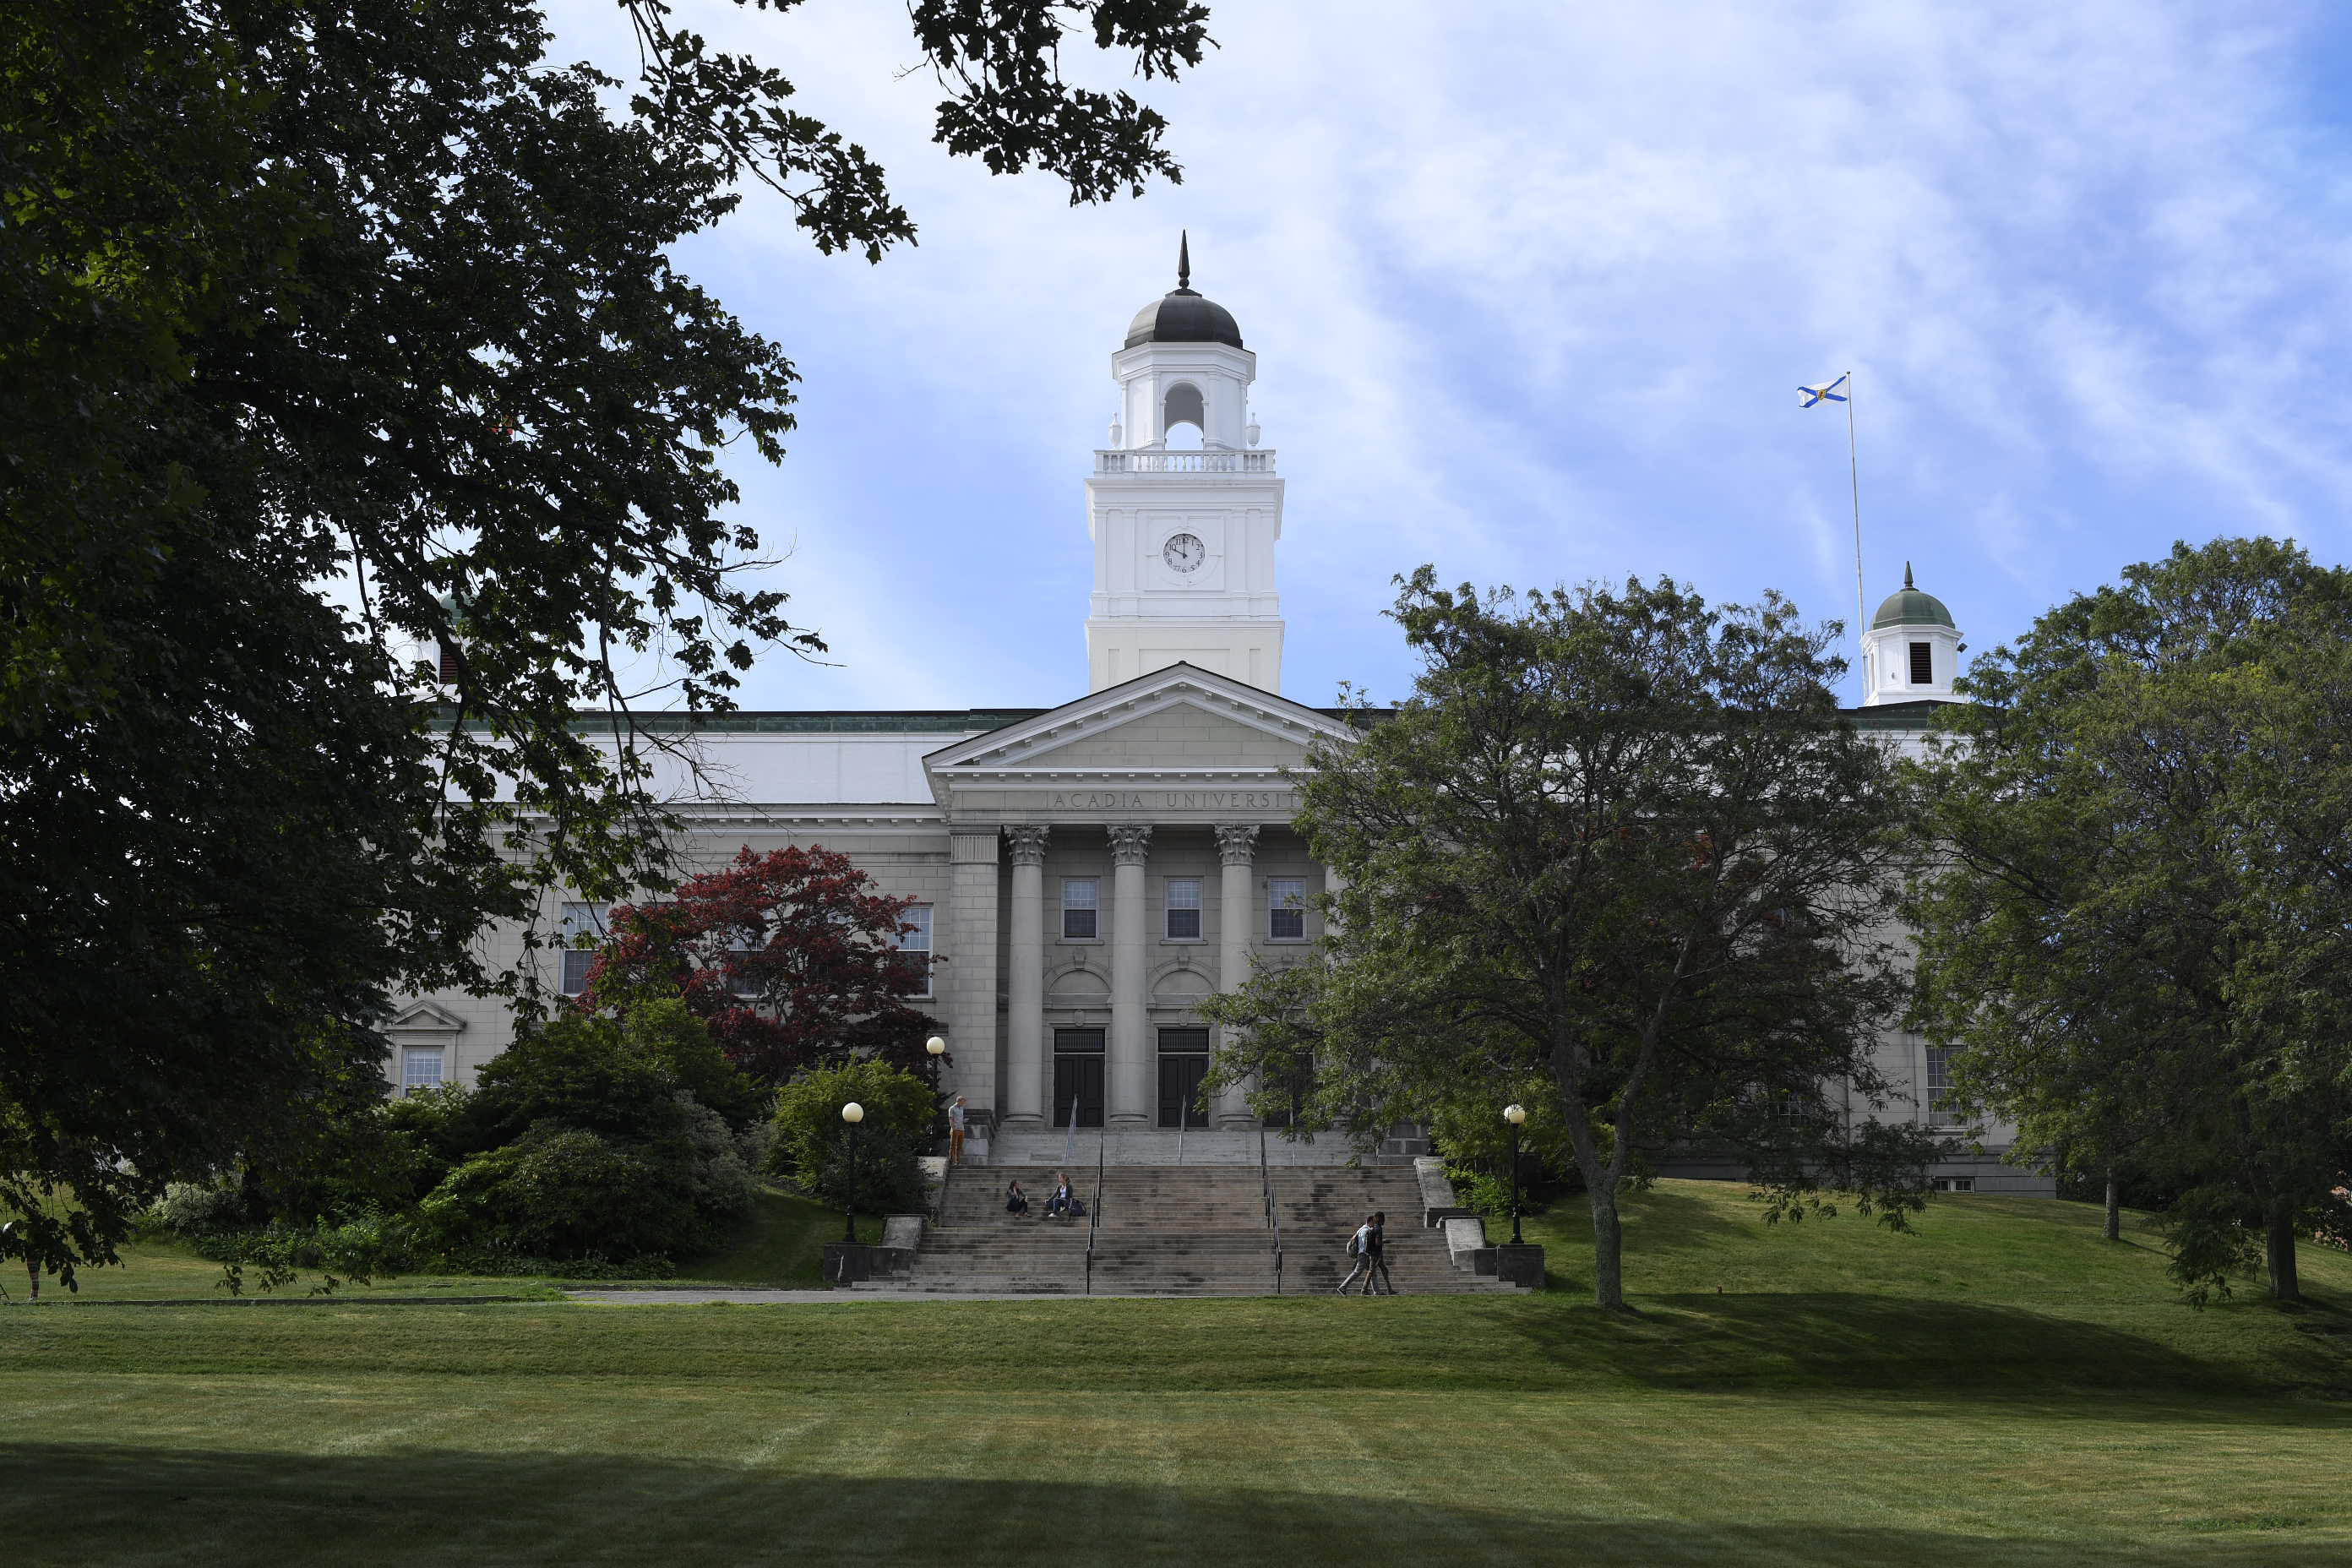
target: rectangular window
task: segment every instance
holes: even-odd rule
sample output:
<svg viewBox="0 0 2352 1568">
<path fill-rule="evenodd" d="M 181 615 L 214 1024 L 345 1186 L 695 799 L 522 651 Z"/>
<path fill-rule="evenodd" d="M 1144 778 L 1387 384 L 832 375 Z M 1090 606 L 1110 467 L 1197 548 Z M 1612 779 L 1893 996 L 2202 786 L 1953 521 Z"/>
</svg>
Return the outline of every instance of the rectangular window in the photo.
<svg viewBox="0 0 2352 1568">
<path fill-rule="evenodd" d="M 741 999 L 754 998 L 761 994 L 760 980 L 754 969 L 743 961 L 765 946 L 765 937 L 756 944 L 747 933 L 730 942 L 726 951 L 725 969 L 729 994 Z"/>
<path fill-rule="evenodd" d="M 1971 1193 L 1975 1190 L 1973 1177 L 1937 1177 L 1932 1179 L 1933 1190 L 1945 1193 Z"/>
<path fill-rule="evenodd" d="M 1914 642 L 1909 644 L 1910 683 L 1916 685 L 1933 684 L 1934 679 L 1932 651 L 1931 645 L 1924 642 Z"/>
<path fill-rule="evenodd" d="M 1950 1049 L 1944 1047 L 1928 1047 L 1926 1050 L 1926 1092 L 1930 1127 L 1946 1128 L 1961 1126 L 1966 1120 L 1953 1099 L 1949 1073 Z"/>
<path fill-rule="evenodd" d="M 920 966 L 919 987 L 910 994 L 922 999 L 932 996 L 931 960 L 933 908 L 928 905 L 913 905 L 905 910 L 900 916 L 903 924 L 915 928 L 900 936 L 898 944 L 901 951 Z"/>
<path fill-rule="evenodd" d="M 1165 935 L 1171 941 L 1196 941 L 1202 937 L 1202 879 L 1195 878 L 1171 878 L 1165 881 Z"/>
<path fill-rule="evenodd" d="M 411 1047 L 403 1048 L 401 1086 L 403 1094 L 411 1094 L 439 1087 L 444 1081 L 444 1050 L 440 1047 Z"/>
<path fill-rule="evenodd" d="M 584 991 L 589 973 L 597 955 L 597 949 L 607 935 L 606 923 L 610 907 L 605 901 L 590 902 L 567 902 L 562 905 L 560 993 L 575 997 Z"/>
<path fill-rule="evenodd" d="M 1304 940 L 1304 879 L 1275 878 L 1268 880 L 1269 939 L 1275 941 Z"/>
<path fill-rule="evenodd" d="M 1098 938 L 1099 883 L 1096 878 L 1064 878 L 1062 885 L 1062 935 L 1065 940 L 1095 940 Z"/>
</svg>

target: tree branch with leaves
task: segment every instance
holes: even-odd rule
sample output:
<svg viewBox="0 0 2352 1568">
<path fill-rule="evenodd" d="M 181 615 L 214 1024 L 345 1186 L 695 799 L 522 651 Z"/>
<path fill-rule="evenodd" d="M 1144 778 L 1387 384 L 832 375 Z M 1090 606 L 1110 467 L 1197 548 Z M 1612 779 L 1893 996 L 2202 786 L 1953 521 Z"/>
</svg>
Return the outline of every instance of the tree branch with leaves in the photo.
<svg viewBox="0 0 2352 1568">
<path fill-rule="evenodd" d="M 1208 1014 L 1238 1033 L 1216 1064 L 1220 1083 L 1313 1068 L 1310 1121 L 1371 1131 L 1485 1093 L 1500 1108 L 1532 1076 L 1550 1083 L 1592 1208 L 1599 1304 L 1624 1306 L 1619 1195 L 1666 1147 L 1722 1147 L 1750 1163 L 1780 1218 L 1816 1210 L 1832 1183 L 1898 1227 L 1921 1204 L 1931 1139 L 1916 1128 L 1842 1114 L 1848 1100 L 1867 1110 L 1888 1097 L 1871 1052 L 1902 991 L 1885 903 L 1906 849 L 1887 753 L 1837 712 L 1830 628 L 1806 629 L 1785 600 L 1717 610 L 1670 581 L 1517 595 L 1441 588 L 1425 566 L 1402 586 L 1392 613 L 1423 664 L 1411 698 L 1388 715 L 1360 710 L 1355 740 L 1318 747 L 1298 776 L 1301 831 L 1339 879 L 1327 936 L 1309 966 L 1265 973 L 1209 1005 Z"/>
</svg>

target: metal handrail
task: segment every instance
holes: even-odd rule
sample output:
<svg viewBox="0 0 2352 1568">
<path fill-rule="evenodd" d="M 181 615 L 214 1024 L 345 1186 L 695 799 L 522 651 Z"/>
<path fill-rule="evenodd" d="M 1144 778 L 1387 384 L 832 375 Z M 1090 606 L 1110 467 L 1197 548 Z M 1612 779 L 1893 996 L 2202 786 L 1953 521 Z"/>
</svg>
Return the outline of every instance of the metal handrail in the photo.
<svg viewBox="0 0 2352 1568">
<path fill-rule="evenodd" d="M 1262 1194 L 1265 1221 L 1273 1235 L 1272 1258 L 1276 1294 L 1283 1294 L 1284 1278 L 1284 1250 L 1281 1235 L 1278 1208 L 1275 1202 L 1271 1184 L 1265 1125 L 1262 1121 L 1259 1128 Z"/>
<path fill-rule="evenodd" d="M 1086 1294 L 1090 1295 L 1097 1239 L 1101 1217 L 1102 1194 L 1107 1149 L 1107 1118 L 1106 1124 L 1098 1134 L 1097 1177 L 1094 1201 L 1089 1215 L 1089 1228 L 1086 1256 Z"/>
</svg>

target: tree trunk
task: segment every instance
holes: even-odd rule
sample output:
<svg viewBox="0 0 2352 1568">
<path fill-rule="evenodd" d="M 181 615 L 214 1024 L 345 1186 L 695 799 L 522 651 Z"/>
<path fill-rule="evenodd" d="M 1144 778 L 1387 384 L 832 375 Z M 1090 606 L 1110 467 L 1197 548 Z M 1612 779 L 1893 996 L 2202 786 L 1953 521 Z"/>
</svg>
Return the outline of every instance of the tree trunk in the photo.
<svg viewBox="0 0 2352 1568">
<path fill-rule="evenodd" d="M 1596 1306 L 1603 1310 L 1622 1310 L 1624 1306 L 1622 1268 L 1622 1225 L 1617 1207 L 1617 1181 L 1612 1175 L 1595 1180 L 1588 1177 L 1590 1205 L 1595 1244 L 1594 1265 L 1594 1296 Z"/>
<path fill-rule="evenodd" d="M 2291 1215 L 2273 1211 L 2266 1224 L 2266 1255 L 2272 1297 L 2280 1300 L 2301 1300 L 2297 1269 L 2295 1226 Z"/>
<path fill-rule="evenodd" d="M 2119 1185 L 2113 1169 L 2109 1168 L 2105 1175 L 2105 1206 L 2103 1236 L 2105 1240 L 2112 1242 L 2120 1241 L 2120 1221 Z"/>
</svg>

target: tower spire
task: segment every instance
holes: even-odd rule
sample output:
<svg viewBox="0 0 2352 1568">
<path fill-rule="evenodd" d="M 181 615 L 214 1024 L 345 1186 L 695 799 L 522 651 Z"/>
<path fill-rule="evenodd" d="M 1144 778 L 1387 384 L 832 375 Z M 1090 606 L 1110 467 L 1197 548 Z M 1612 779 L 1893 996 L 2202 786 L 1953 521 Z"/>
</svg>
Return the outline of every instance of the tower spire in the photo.
<svg viewBox="0 0 2352 1568">
<path fill-rule="evenodd" d="M 1180 291 L 1189 291 L 1189 231 L 1180 230 L 1180 251 L 1178 288 Z"/>
<path fill-rule="evenodd" d="M 1911 563 L 1906 561 L 1905 568 L 1904 588 L 1912 590 L 1915 586 Z"/>
</svg>

